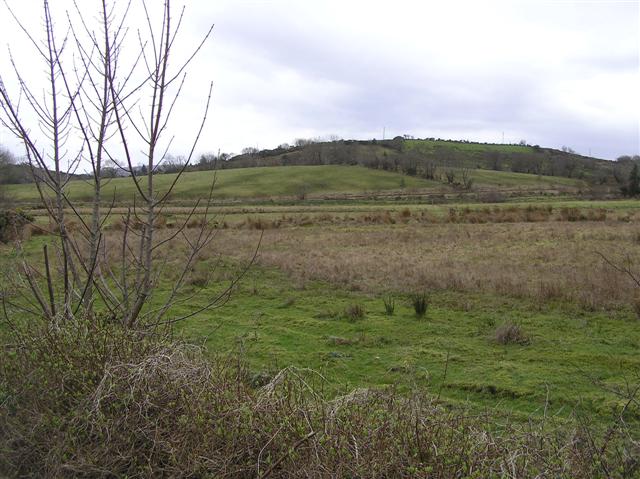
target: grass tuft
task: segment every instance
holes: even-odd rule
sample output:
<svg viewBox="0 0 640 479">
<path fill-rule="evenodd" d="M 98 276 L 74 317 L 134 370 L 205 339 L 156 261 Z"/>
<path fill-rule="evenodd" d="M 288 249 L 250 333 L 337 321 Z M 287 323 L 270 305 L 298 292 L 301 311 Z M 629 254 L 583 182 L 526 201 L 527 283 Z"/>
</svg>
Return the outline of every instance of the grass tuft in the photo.
<svg viewBox="0 0 640 479">
<path fill-rule="evenodd" d="M 351 321 L 355 321 L 364 319 L 366 315 L 366 311 L 364 307 L 360 304 L 351 304 L 345 308 L 343 313 L 346 318 Z"/>
<path fill-rule="evenodd" d="M 388 316 L 392 316 L 394 314 L 395 308 L 395 300 L 392 295 L 391 296 L 390 294 L 383 297 L 383 301 L 385 310 L 385 314 Z"/>
<path fill-rule="evenodd" d="M 412 294 L 411 298 L 411 302 L 413 306 L 416 316 L 420 318 L 424 317 L 427 311 L 429 304 L 429 296 L 425 291 L 420 293 L 416 293 Z"/>
<path fill-rule="evenodd" d="M 528 345 L 531 341 L 528 335 L 524 331 L 520 324 L 509 321 L 502 324 L 495 329 L 493 336 L 493 340 L 497 343 L 503 345 L 513 344 L 524 345 Z"/>
</svg>

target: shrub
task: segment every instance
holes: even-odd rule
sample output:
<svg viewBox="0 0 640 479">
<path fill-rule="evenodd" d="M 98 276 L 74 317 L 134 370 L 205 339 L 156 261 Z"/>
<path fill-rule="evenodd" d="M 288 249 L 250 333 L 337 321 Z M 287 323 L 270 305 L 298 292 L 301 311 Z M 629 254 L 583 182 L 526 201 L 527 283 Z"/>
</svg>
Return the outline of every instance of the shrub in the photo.
<svg viewBox="0 0 640 479">
<path fill-rule="evenodd" d="M 530 343 L 530 338 L 525 333 L 523 329 L 519 324 L 510 321 L 504 323 L 496 328 L 494 332 L 493 338 L 496 343 L 503 345 L 513 344 L 526 345 Z"/>
<path fill-rule="evenodd" d="M 586 218 L 581 214 L 579 209 L 574 207 L 563 207 L 560 211 L 560 217 L 562 221 L 567 221 L 572 222 L 581 221 Z"/>
<path fill-rule="evenodd" d="M 395 300 L 392 295 L 388 295 L 383 297 L 383 301 L 386 315 L 391 316 L 394 314 L 395 308 Z"/>
<path fill-rule="evenodd" d="M 562 284 L 552 281 L 541 281 L 539 285 L 539 298 L 544 301 L 554 300 L 563 298 L 565 293 L 564 291 L 565 289 Z"/>
<path fill-rule="evenodd" d="M 34 217 L 20 210 L 0 210 L 0 242 L 5 243 L 17 239 L 21 237 L 24 226 L 33 221 Z"/>
<path fill-rule="evenodd" d="M 497 191 L 490 191 L 479 197 L 480 201 L 487 203 L 502 203 L 506 201 L 506 196 L 502 192 L 495 190 Z"/>
<path fill-rule="evenodd" d="M 420 293 L 416 293 L 411 296 L 411 301 L 417 317 L 424 317 L 428 308 L 429 304 L 429 295 L 425 292 Z"/>
<path fill-rule="evenodd" d="M 248 217 L 245 222 L 245 225 L 250 229 L 262 230 L 275 229 L 281 226 L 280 225 L 279 221 L 275 220 L 270 220 L 263 218 L 259 217 L 255 218 L 251 217 Z"/>
<path fill-rule="evenodd" d="M 364 319 L 366 312 L 363 306 L 359 304 L 353 304 L 346 307 L 343 314 L 348 320 L 353 321 Z"/>
</svg>

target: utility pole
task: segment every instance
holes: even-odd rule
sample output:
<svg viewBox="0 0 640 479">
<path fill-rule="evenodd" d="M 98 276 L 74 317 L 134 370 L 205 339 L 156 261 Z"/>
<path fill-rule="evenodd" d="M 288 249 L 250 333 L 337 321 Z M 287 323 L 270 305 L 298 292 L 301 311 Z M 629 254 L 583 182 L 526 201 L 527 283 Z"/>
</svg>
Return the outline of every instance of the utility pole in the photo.
<svg viewBox="0 0 640 479">
<path fill-rule="evenodd" d="M 382 140 L 385 140 L 386 128 L 386 126 L 383 126 Z"/>
</svg>

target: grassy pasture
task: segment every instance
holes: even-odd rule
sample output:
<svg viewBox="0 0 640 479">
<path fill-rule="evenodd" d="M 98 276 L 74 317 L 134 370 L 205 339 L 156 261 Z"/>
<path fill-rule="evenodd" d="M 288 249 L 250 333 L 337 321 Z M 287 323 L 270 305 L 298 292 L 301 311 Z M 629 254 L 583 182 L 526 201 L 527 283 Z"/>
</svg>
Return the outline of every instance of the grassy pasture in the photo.
<svg viewBox="0 0 640 479">
<path fill-rule="evenodd" d="M 248 361 L 256 378 L 271 377 L 280 369 L 290 365 L 313 368 L 327 378 L 326 389 L 329 395 L 346 393 L 355 388 L 393 386 L 405 391 L 415 388 L 429 391 L 452 403 L 513 413 L 521 419 L 542 414 L 548 397 L 552 405 L 548 413 L 567 419 L 576 408 L 598 422 L 606 422 L 620 404 L 615 396 L 594 385 L 592 376 L 610 386 L 621 386 L 639 365 L 638 325 L 626 314 L 611 315 L 603 312 L 567 311 L 560 306 L 538 307 L 535 303 L 492 294 L 466 294 L 442 291 L 430 293 L 430 307 L 424 319 L 417 318 L 406 295 L 397 295 L 394 316 L 385 315 L 381 295 L 348 290 L 320 281 L 294 282 L 276 269 L 260 267 L 253 270 L 231 301 L 214 315 L 202 316 L 182 325 L 182 332 L 191 340 L 203 344 L 212 352 L 241 353 Z M 528 345 L 500 345 L 493 340 L 495 328 L 508 321 L 516 321 L 531 339 Z M 351 319 L 345 311 L 355 304 L 367 311 L 362 319 Z M 196 305 L 182 308 L 184 313 Z"/>
<path fill-rule="evenodd" d="M 407 188 L 426 188 L 436 186 L 437 183 L 418 178 L 408 177 L 395 173 L 350 166 L 291 166 L 287 167 L 268 167 L 196 172 L 186 172 L 173 190 L 172 199 L 183 201 L 208 197 L 212 181 L 217 181 L 213 194 L 215 198 L 250 198 L 291 196 L 295 197 L 304 194 L 375 191 L 399 189 L 403 180 Z M 112 198 L 114 193 L 117 201 L 130 201 L 136 193 L 135 184 L 128 178 L 117 178 L 107 182 L 103 189 L 105 198 Z M 34 201 L 38 200 L 37 191 L 33 185 L 8 185 L 6 194 L 16 201 Z M 79 201 L 89 201 L 92 197 L 91 186 L 83 181 L 73 181 L 69 186 L 69 198 Z M 175 180 L 176 174 L 156 175 L 156 186 L 159 192 L 166 191 Z"/>
<path fill-rule="evenodd" d="M 258 382 L 289 365 L 314 368 L 327 377 L 326 394 L 334 395 L 360 387 L 393 386 L 405 391 L 416 388 L 433 392 L 449 403 L 512 412 L 521 419 L 546 412 L 564 420 L 577 410 L 604 424 L 620 403 L 614 395 L 595 384 L 599 380 L 608 387 L 621 387 L 640 367 L 640 324 L 632 308 L 637 291 L 625 276 L 605 266 L 595 252 L 603 251 L 618 259 L 627 253 L 635 261 L 640 259 L 635 203 L 597 203 L 612 216 L 606 220 L 565 221 L 561 215 L 541 221 L 523 221 L 474 223 L 424 222 L 423 212 L 446 220 L 450 207 L 417 205 L 392 208 L 390 204 L 376 212 L 374 205 L 354 205 L 349 213 L 331 206 L 323 213 L 319 207 L 235 208 L 225 216 L 229 228 L 219 230 L 214 246 L 203 253 L 189 278 L 185 298 L 196 297 L 179 306 L 174 314 L 190 313 L 228 282 L 237 268 L 251 257 L 261 233 L 254 228 L 284 216 L 292 220 L 265 230 L 256 264 L 224 307 L 188 320 L 179 329 L 189 340 L 205 345 L 210 354 L 242 352 Z M 520 325 L 527 339 L 526 344 L 498 344 L 495 330 L 504 324 Z M 430 303 L 424 319 L 416 318 L 408 296 L 415 291 L 429 291 Z M 177 271 L 182 260 L 180 247 L 157 253 L 167 261 L 165 272 Z M 38 236 L 25 243 L 26 254 L 36 259 L 47 236 Z M 496 205 L 488 210 L 501 219 L 499 210 L 526 212 L 529 205 Z M 382 298 L 390 293 L 395 299 L 394 315 L 386 316 Z M 158 299 L 167 291 L 170 282 L 159 283 L 154 294 Z M 105 243 L 108 251 L 120 232 L 111 229 Z M 360 305 L 365 312 L 362 318 L 350 316 L 348 309 Z M 565 203 L 588 214 L 591 204 Z M 468 206 L 469 212 L 487 210 L 486 205 Z M 372 222 L 372 218 L 393 218 L 395 222 Z M 184 215 L 184 209 L 177 209 L 174 220 Z M 168 227 L 160 235 L 173 234 Z M 551 208 L 561 210 L 563 202 Z"/>
<path fill-rule="evenodd" d="M 445 192 L 456 191 L 442 183 L 395 173 L 355 166 L 296 166 L 235 169 L 186 173 L 176 185 L 171 196 L 171 201 L 186 202 L 208 197 L 212 181 L 216 181 L 213 197 L 218 200 L 233 199 L 324 197 L 339 193 L 366 193 L 392 191 L 400 194 L 420 191 Z M 471 175 L 476 185 L 476 189 L 497 188 L 539 189 L 562 188 L 577 189 L 583 184 L 580 180 L 557 177 L 549 177 L 520 173 L 501 172 L 485 170 L 474 170 Z M 136 194 L 136 187 L 129 178 L 118 178 L 105 181 L 103 188 L 103 196 L 106 203 L 115 198 L 118 203 L 130 203 Z M 36 189 L 32 184 L 6 185 L 6 195 L 15 202 L 34 203 L 40 200 Z M 69 199 L 81 202 L 91 201 L 92 197 L 91 186 L 85 181 L 77 180 L 70 183 L 68 193 Z M 175 179 L 175 174 L 156 175 L 156 187 L 159 192 L 167 191 Z"/>
<path fill-rule="evenodd" d="M 310 220 L 303 226 L 291 225 L 265 231 L 256 266 L 227 307 L 182 326 L 189 339 L 204 338 L 211 351 L 243 349 L 255 372 L 269 374 L 288 364 L 317 368 L 329 378 L 331 391 L 344 391 L 355 387 L 393 385 L 405 389 L 416 387 L 437 391 L 449 401 L 513 411 L 522 416 L 541 413 L 548 393 L 557 414 L 566 418 L 576 406 L 603 422 L 618 404 L 615 397 L 594 384 L 595 378 L 608 384 L 621 386 L 640 366 L 640 324 L 631 308 L 637 291 L 627 278 L 607 267 L 595 253 L 601 250 L 619 259 L 623 253 L 638 261 L 640 254 L 635 221 L 558 221 L 473 224 L 421 224 L 418 219 L 398 210 L 397 217 L 407 219 L 393 224 L 317 224 Z M 239 261 L 250 256 L 258 240 L 259 231 L 233 228 L 219 231 L 216 252 Z M 530 340 L 528 345 L 499 345 L 493 339 L 497 326 L 512 322 L 520 325 Z M 407 295 L 424 290 L 430 291 L 431 303 L 425 319 L 417 319 Z M 212 258 L 204 258 L 194 272 L 193 284 L 201 284 L 205 277 L 215 286 L 218 272 L 209 277 Z M 397 299 L 394 316 L 385 315 L 382 297 L 390 292 Z M 363 319 L 350 320 L 345 312 L 351 305 L 361 305 L 367 313 Z M 450 357 L 446 381 L 444 375 L 447 353 Z"/>
<path fill-rule="evenodd" d="M 640 366 L 640 324 L 626 301 L 635 293 L 631 285 L 586 254 L 594 247 L 631 246 L 637 255 L 630 225 L 582 223 L 573 225 L 554 224 L 537 225 L 442 225 L 423 231 L 410 226 L 323 227 L 309 226 L 266 231 L 256 267 L 246 277 L 228 305 L 214 313 L 195 318 L 180 327 L 189 339 L 204 343 L 211 352 L 243 352 L 257 378 L 268 377 L 287 365 L 315 368 L 326 377 L 329 394 L 342 393 L 358 387 L 394 386 L 406 391 L 412 388 L 426 389 L 453 403 L 513 412 L 520 418 L 542 414 L 548 397 L 551 405 L 546 412 L 567 419 L 575 409 L 605 423 L 619 404 L 617 397 L 594 384 L 599 380 L 610 387 L 623 385 Z M 249 258 L 260 233 L 248 230 L 220 231 L 216 251 L 236 261 Z M 210 257 L 203 257 L 190 279 L 193 291 L 205 284 L 204 291 L 212 291 L 229 277 L 229 265 L 215 270 L 215 255 L 212 250 Z M 497 344 L 494 331 L 506 322 L 520 325 L 530 341 L 526 344 Z M 431 303 L 424 319 L 417 318 L 410 303 L 409 292 L 429 290 Z M 599 301 L 618 288 L 622 289 L 614 304 L 580 303 L 581 294 L 600 294 Z M 395 299 L 394 315 L 386 316 L 382 298 L 390 292 Z M 366 312 L 363 318 L 351 318 L 348 309 L 359 304 Z M 547 237 L 556 244 L 544 259 L 537 257 L 548 245 Z M 181 307 L 183 313 L 198 307 L 196 303 Z"/>
<path fill-rule="evenodd" d="M 470 143 L 439 140 L 404 140 L 405 147 L 409 149 L 416 149 L 420 151 L 429 153 L 438 148 L 443 148 L 467 152 L 477 152 L 498 151 L 505 154 L 512 153 L 532 153 L 535 151 L 532 146 L 503 144 L 492 144 Z"/>
<path fill-rule="evenodd" d="M 521 187 L 525 188 L 530 187 L 579 187 L 584 185 L 583 181 L 571 178 L 546 176 L 523 173 L 518 173 L 476 169 L 472 172 L 471 176 L 478 187 L 482 186 L 503 187 Z"/>
<path fill-rule="evenodd" d="M 451 216 L 454 211 L 460 223 L 478 223 L 556 221 L 567 221 L 567 214 L 575 215 L 575 219 L 596 219 L 600 221 L 633 222 L 639 220 L 640 202 L 635 200 L 591 201 L 562 199 L 551 197 L 539 197 L 534 200 L 518 198 L 501 203 L 467 203 L 433 204 L 425 201 L 417 203 L 409 199 L 395 200 L 342 201 L 328 202 L 311 201 L 233 204 L 215 203 L 210 209 L 213 219 L 232 228 L 273 228 L 282 225 L 300 226 L 306 224 L 337 224 L 346 225 L 380 223 L 392 224 L 453 222 Z M 175 226 L 182 223 L 192 211 L 196 214 L 204 213 L 205 207 L 170 205 L 163 210 L 167 223 Z M 37 208 L 28 210 L 35 218 L 38 225 L 47 226 L 46 210 Z M 116 222 L 127 213 L 127 207 L 117 206 L 111 209 L 111 217 L 107 224 Z M 91 207 L 78 206 L 75 211 L 86 217 L 91 214 Z M 71 223 L 78 223 L 77 219 L 71 219 Z M 545 216 L 537 216 L 542 211 Z"/>
</svg>

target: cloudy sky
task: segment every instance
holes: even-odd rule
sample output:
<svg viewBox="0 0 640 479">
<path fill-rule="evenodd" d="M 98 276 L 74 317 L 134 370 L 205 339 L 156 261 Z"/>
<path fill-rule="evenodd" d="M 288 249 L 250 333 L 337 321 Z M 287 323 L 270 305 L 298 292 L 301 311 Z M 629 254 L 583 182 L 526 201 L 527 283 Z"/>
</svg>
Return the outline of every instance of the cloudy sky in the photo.
<svg viewBox="0 0 640 479">
<path fill-rule="evenodd" d="M 183 33 L 177 52 L 183 55 L 214 22 L 213 35 L 191 66 L 181 105 L 175 112 L 171 126 L 176 138 L 170 150 L 175 156 L 187 152 L 205 102 L 208 81 L 214 81 L 213 100 L 208 122 L 197 150 L 238 152 L 244 147 L 271 148 L 299 137 L 383 138 L 402 134 L 493 142 L 526 142 L 553 147 L 569 146 L 581 153 L 611 159 L 623 154 L 640 154 L 640 2 L 617 0 L 547 1 L 541 0 L 425 1 L 380 1 L 192 0 L 187 3 Z M 20 67 L 35 79 L 40 73 L 8 14 L 0 14 L 0 66 L 5 83 L 9 83 L 5 45 L 10 45 Z M 34 14 L 41 3 L 37 0 L 7 0 L 35 34 L 42 24 Z M 14 149 L 16 144 L 5 131 L 0 134 L 0 142 Z M 55 0 L 56 9 L 64 10 L 67 0 Z M 140 18 L 135 9 L 129 17 L 134 22 Z"/>
</svg>

